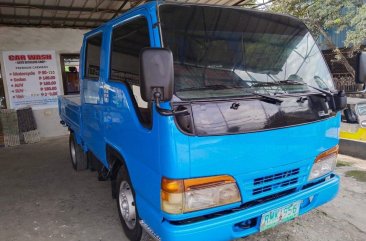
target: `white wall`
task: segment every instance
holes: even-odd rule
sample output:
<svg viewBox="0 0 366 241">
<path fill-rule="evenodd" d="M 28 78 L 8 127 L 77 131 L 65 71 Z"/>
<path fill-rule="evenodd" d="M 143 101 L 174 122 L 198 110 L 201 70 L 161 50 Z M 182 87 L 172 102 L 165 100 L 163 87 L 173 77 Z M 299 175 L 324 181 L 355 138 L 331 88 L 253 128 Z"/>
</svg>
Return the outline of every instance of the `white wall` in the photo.
<svg viewBox="0 0 366 241">
<path fill-rule="evenodd" d="M 8 106 L 10 102 L 8 98 L 7 91 L 2 52 L 5 51 L 16 51 L 20 50 L 24 51 L 39 50 L 51 50 L 56 51 L 58 67 L 58 75 L 60 82 L 60 87 L 63 94 L 63 91 L 60 58 L 60 54 L 64 54 L 79 53 L 82 42 L 83 35 L 87 30 L 55 28 L 37 28 L 15 27 L 0 27 L 0 59 L 2 68 L 2 74 L 5 87 L 7 102 Z M 62 127 L 59 123 L 58 108 L 51 108 L 49 109 L 34 110 L 35 117 L 41 137 L 46 137 L 57 136 L 67 134 L 67 129 Z"/>
</svg>

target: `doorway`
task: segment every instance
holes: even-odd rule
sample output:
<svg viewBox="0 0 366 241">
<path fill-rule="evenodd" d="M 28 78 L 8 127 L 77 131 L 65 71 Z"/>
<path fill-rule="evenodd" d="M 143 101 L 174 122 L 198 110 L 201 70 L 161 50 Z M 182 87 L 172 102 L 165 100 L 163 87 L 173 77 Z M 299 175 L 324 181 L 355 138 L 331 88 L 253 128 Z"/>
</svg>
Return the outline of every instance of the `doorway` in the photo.
<svg viewBox="0 0 366 241">
<path fill-rule="evenodd" d="M 63 82 L 64 94 L 66 95 L 75 94 L 79 94 L 80 92 L 79 75 L 79 54 L 61 54 L 61 65 Z"/>
<path fill-rule="evenodd" d="M 0 67 L 0 109 L 6 109 L 6 105 L 5 90 L 4 84 L 2 76 L 1 68 L 1 64 Z"/>
</svg>

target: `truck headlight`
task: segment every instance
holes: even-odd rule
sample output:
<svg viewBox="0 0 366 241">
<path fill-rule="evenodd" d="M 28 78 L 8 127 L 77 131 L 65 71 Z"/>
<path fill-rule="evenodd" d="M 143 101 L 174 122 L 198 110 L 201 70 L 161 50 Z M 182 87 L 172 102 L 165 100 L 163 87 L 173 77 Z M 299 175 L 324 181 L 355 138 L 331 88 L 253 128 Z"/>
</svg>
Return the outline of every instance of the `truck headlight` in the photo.
<svg viewBox="0 0 366 241">
<path fill-rule="evenodd" d="M 162 210 L 168 213 L 175 214 L 179 214 L 224 205 L 241 201 L 241 196 L 235 180 L 230 176 L 216 176 L 212 177 L 196 178 L 192 179 L 176 180 L 164 178 L 162 180 L 161 192 Z"/>
<path fill-rule="evenodd" d="M 325 175 L 330 172 L 334 171 L 336 165 L 338 153 L 338 149 L 339 149 L 338 145 L 324 152 L 317 156 L 314 163 L 309 176 L 308 181 L 310 181 L 317 178 Z"/>
</svg>

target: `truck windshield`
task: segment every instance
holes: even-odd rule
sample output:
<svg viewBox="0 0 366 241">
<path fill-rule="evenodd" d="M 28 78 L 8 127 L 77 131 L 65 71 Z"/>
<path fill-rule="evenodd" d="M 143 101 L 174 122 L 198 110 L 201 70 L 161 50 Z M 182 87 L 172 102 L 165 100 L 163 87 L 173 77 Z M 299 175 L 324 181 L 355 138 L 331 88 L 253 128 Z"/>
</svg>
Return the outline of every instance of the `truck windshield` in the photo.
<svg viewBox="0 0 366 241">
<path fill-rule="evenodd" d="M 334 86 L 328 69 L 319 49 L 303 23 L 291 17 L 255 11 L 209 6 L 163 4 L 159 8 L 162 35 L 164 47 L 171 49 L 174 57 L 175 75 L 175 95 L 181 99 L 198 99 L 239 97 L 251 95 L 256 93 L 274 95 L 304 93 L 313 90 L 308 85 L 328 90 L 333 90 Z"/>
</svg>

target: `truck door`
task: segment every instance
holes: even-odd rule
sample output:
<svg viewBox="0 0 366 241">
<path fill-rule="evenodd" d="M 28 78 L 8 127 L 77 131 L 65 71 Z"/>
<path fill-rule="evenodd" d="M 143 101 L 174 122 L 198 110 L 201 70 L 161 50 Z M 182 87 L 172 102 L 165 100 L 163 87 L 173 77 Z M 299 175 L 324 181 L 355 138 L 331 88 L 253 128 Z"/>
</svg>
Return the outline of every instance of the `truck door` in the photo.
<svg viewBox="0 0 366 241">
<path fill-rule="evenodd" d="M 82 97 L 82 124 L 83 122 L 82 131 L 83 139 L 90 150 L 99 160 L 103 160 L 103 127 L 101 119 L 102 97 L 101 99 L 102 87 L 101 89 L 102 83 L 101 74 L 102 70 L 101 59 L 102 50 L 103 32 L 98 32 L 87 37 L 84 41 L 84 59 L 84 71 L 82 81 L 82 89 L 81 93 Z"/>
<path fill-rule="evenodd" d="M 108 96 L 108 101 L 104 100 L 106 115 L 110 116 L 105 123 L 104 127 L 106 142 L 112 146 L 117 148 L 125 160 L 136 191 L 137 199 L 144 195 L 147 195 L 142 199 L 151 200 L 151 192 L 145 192 L 146 180 L 151 181 L 148 188 L 156 188 L 158 194 L 155 200 L 159 200 L 160 182 L 161 177 L 158 174 L 159 164 L 159 149 L 157 147 L 159 140 L 159 120 L 156 112 L 152 111 L 151 104 L 144 102 L 140 93 L 140 80 L 139 55 L 142 49 L 151 46 L 157 47 L 157 28 L 153 29 L 152 26 L 156 20 L 152 21 L 148 13 L 143 10 L 139 10 L 130 15 L 126 15 L 124 19 L 120 19 L 117 23 L 111 26 L 110 56 L 109 73 L 105 85 L 104 94 Z"/>
<path fill-rule="evenodd" d="M 134 108 L 141 124 L 146 127 L 149 128 L 151 124 L 151 109 L 147 102 L 143 101 L 140 92 L 139 61 L 139 55 L 141 50 L 146 47 L 150 47 L 150 42 L 148 21 L 146 16 L 138 15 L 133 18 L 114 27 L 112 31 L 111 48 L 110 77 L 110 82 L 118 83 L 122 83 L 126 86 L 134 104 Z"/>
</svg>

